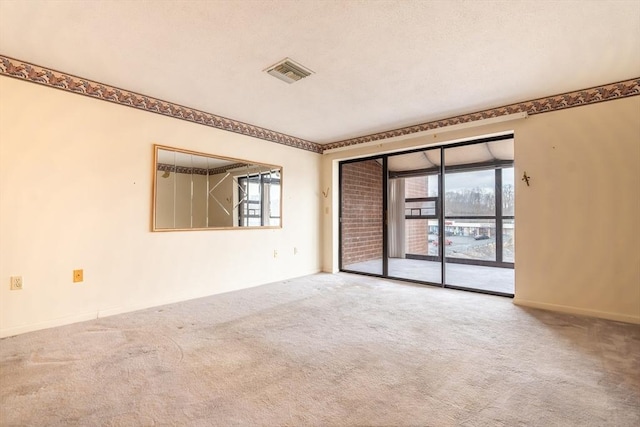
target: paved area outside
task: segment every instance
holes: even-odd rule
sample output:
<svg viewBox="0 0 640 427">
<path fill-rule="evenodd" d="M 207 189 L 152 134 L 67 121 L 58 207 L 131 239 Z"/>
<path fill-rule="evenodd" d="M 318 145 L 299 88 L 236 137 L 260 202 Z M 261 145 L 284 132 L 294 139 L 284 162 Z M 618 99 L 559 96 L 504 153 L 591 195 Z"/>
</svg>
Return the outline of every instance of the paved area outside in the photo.
<svg viewBox="0 0 640 427">
<path fill-rule="evenodd" d="M 460 264 L 447 263 L 445 273 L 447 285 L 472 289 L 514 294 L 515 286 L 514 269 Z M 410 259 L 389 258 L 389 277 L 394 278 L 399 278 L 436 283 L 442 283 L 440 262 Z M 382 259 L 378 259 L 342 266 L 346 270 L 375 274 L 382 274 Z"/>
<path fill-rule="evenodd" d="M 447 245 L 445 246 L 446 256 L 467 259 L 474 259 L 492 261 L 496 261 L 496 241 L 495 236 L 480 240 L 476 240 L 474 236 L 459 236 L 454 235 L 450 236 L 446 236 Z M 514 242 L 512 236 L 505 234 L 503 238 L 503 260 L 506 262 L 514 262 Z M 437 235 L 429 234 L 429 240 L 428 255 L 438 256 L 438 248 L 437 243 L 438 239 Z"/>
</svg>

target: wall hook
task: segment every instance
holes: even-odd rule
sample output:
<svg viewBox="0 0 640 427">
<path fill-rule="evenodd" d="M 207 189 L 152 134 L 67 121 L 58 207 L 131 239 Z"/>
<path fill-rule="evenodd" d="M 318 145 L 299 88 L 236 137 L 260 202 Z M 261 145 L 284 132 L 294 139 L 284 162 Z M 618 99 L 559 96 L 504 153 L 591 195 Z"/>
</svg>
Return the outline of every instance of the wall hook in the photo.
<svg viewBox="0 0 640 427">
<path fill-rule="evenodd" d="M 530 179 L 531 177 L 526 174 L 526 170 L 523 174 L 522 182 L 523 181 L 525 182 L 527 186 L 530 186 Z"/>
<path fill-rule="evenodd" d="M 326 192 L 325 191 L 321 191 L 325 199 L 326 198 L 328 197 L 330 188 L 328 186 Z"/>
</svg>

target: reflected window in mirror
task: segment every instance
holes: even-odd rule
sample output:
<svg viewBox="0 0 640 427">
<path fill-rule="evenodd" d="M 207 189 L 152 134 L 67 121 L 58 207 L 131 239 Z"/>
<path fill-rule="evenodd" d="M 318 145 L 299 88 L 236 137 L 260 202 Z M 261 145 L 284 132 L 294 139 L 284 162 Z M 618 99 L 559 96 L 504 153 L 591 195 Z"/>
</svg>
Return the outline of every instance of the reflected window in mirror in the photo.
<svg viewBox="0 0 640 427">
<path fill-rule="evenodd" d="M 243 228 L 265 227 L 274 228 L 281 227 L 282 175 L 282 168 L 278 166 L 178 149 L 158 145 L 154 145 L 154 191 L 152 229 L 156 231 Z"/>
<path fill-rule="evenodd" d="M 280 226 L 280 197 L 281 187 L 280 174 L 278 170 L 270 170 L 245 177 L 240 177 L 238 181 L 243 194 L 242 200 L 238 208 L 238 226 Z"/>
</svg>

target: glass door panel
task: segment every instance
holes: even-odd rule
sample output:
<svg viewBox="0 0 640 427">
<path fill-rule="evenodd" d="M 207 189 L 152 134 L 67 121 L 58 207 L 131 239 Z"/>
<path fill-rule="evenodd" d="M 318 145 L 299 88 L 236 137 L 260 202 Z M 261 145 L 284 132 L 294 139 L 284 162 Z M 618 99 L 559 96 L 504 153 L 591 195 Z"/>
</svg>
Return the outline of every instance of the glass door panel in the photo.
<svg viewBox="0 0 640 427">
<path fill-rule="evenodd" d="M 388 273 L 389 277 L 413 280 L 441 286 L 442 278 L 441 251 L 439 247 L 439 223 L 440 209 L 439 186 L 440 148 L 390 156 L 388 162 L 389 173 L 387 206 L 388 216 Z"/>
<path fill-rule="evenodd" d="M 503 262 L 508 263 L 515 263 L 514 251 L 515 253 L 515 223 L 514 219 L 504 219 L 503 222 L 502 254 L 502 258 Z"/>
<path fill-rule="evenodd" d="M 373 159 L 340 164 L 341 198 L 341 249 L 340 270 L 350 271 L 380 275 L 384 274 L 383 267 L 383 236 L 384 232 L 383 213 L 384 182 L 383 159 Z"/>
<path fill-rule="evenodd" d="M 514 177 L 514 167 L 508 167 L 506 168 L 502 168 L 502 178 L 501 176 L 502 184 L 502 215 L 506 217 L 513 217 L 514 215 L 515 200 Z"/>
<path fill-rule="evenodd" d="M 513 139 L 506 140 L 464 145 L 444 149 L 445 166 L 444 187 L 445 199 L 444 208 L 445 286 L 513 295 L 514 291 L 513 248 Z"/>
</svg>

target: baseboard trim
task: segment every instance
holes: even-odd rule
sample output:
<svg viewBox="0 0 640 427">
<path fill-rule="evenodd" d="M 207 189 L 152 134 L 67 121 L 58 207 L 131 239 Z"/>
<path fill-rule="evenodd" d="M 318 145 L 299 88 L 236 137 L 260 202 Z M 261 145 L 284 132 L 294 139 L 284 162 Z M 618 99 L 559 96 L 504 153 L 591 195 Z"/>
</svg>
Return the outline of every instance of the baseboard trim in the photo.
<svg viewBox="0 0 640 427">
<path fill-rule="evenodd" d="M 640 324 L 640 315 L 637 316 L 587 309 L 577 307 L 546 303 L 520 299 L 516 297 L 513 301 L 513 303 L 520 306 L 552 311 L 593 317 L 635 324 Z"/>
<path fill-rule="evenodd" d="M 0 329 L 0 338 L 9 337 L 25 333 L 62 326 L 74 323 L 82 322 L 97 319 L 97 314 L 95 310 L 91 312 L 88 312 L 71 315 L 35 323 L 2 329 Z"/>
<path fill-rule="evenodd" d="M 208 294 L 196 295 L 183 295 L 178 297 L 170 298 L 163 300 L 142 303 L 126 306 L 120 306 L 98 310 L 97 318 L 102 318 L 144 310 L 150 309 L 167 305 L 185 302 L 192 300 L 214 296 L 220 293 L 212 293 L 214 294 L 206 293 Z"/>
<path fill-rule="evenodd" d="M 147 302 L 126 306 L 120 306 L 102 309 L 90 312 L 79 313 L 35 323 L 2 329 L 0 327 L 0 338 L 3 338 L 55 327 L 63 326 L 75 323 L 122 314 L 164 306 L 217 295 L 225 293 L 238 291 L 264 285 L 268 283 L 254 283 L 238 289 L 221 291 L 212 293 L 208 292 L 201 294 L 176 296 L 162 300 Z M 269 283 L 275 283 L 295 278 L 313 275 L 321 272 L 320 268 L 315 268 L 313 271 L 305 274 L 295 274 L 291 277 L 284 278 L 275 280 Z"/>
</svg>

